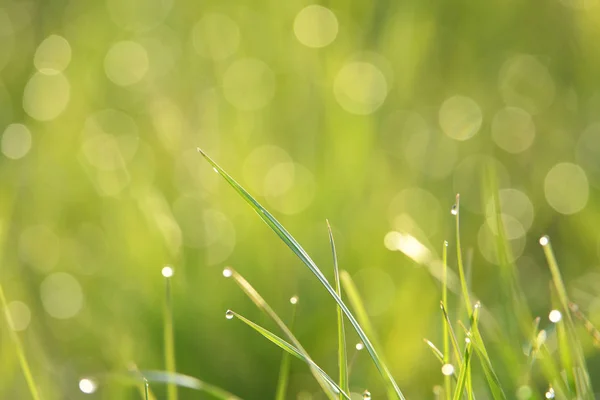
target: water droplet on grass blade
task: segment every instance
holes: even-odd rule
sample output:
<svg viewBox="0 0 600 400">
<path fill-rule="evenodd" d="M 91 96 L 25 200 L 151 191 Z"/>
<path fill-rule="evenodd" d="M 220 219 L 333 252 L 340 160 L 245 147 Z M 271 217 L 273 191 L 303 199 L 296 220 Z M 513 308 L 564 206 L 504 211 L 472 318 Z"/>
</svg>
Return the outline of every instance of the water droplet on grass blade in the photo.
<svg viewBox="0 0 600 400">
<path fill-rule="evenodd" d="M 292 305 L 296 305 L 297 304 L 299 300 L 298 296 L 292 296 L 290 299 L 290 302 Z"/>
<path fill-rule="evenodd" d="M 222 273 L 223 273 L 223 276 L 227 278 L 231 277 L 233 273 L 231 269 L 229 268 L 225 268 Z"/>
<path fill-rule="evenodd" d="M 452 375 L 454 372 L 454 366 L 451 364 L 444 364 L 441 369 L 443 375 L 448 376 Z"/>
<path fill-rule="evenodd" d="M 451 209 L 451 214 L 454 215 L 458 215 L 458 208 L 456 204 L 454 204 Z"/>
<path fill-rule="evenodd" d="M 360 342 L 356 344 L 355 347 L 357 351 L 360 351 L 364 349 L 364 344 Z"/>
<path fill-rule="evenodd" d="M 545 394 L 545 398 L 547 399 L 551 399 L 555 398 L 555 393 L 553 388 L 551 386 Z"/>
<path fill-rule="evenodd" d="M 173 268 L 170 266 L 165 266 L 162 270 L 161 272 L 162 274 L 165 278 L 169 278 L 173 276 L 174 272 Z"/>
<path fill-rule="evenodd" d="M 233 319 L 234 315 L 233 311 L 229 310 L 227 310 L 225 314 L 226 319 L 230 320 Z"/>
<path fill-rule="evenodd" d="M 87 394 L 91 394 L 95 392 L 97 388 L 97 383 L 93 380 L 88 378 L 84 378 L 79 381 L 79 387 L 82 392 Z"/>
<path fill-rule="evenodd" d="M 371 393 L 367 390 L 366 389 L 363 393 L 363 399 L 366 400 L 371 400 Z"/>
<path fill-rule="evenodd" d="M 444 246 L 447 247 L 448 247 L 448 241 L 444 241 Z"/>
<path fill-rule="evenodd" d="M 560 311 L 558 310 L 552 310 L 549 314 L 549 320 L 554 323 L 558 323 L 562 318 L 562 315 Z"/>
<path fill-rule="evenodd" d="M 546 236 L 542 236 L 539 241 L 540 245 L 545 246 L 547 246 L 549 243 L 549 237 L 545 235 Z"/>
</svg>

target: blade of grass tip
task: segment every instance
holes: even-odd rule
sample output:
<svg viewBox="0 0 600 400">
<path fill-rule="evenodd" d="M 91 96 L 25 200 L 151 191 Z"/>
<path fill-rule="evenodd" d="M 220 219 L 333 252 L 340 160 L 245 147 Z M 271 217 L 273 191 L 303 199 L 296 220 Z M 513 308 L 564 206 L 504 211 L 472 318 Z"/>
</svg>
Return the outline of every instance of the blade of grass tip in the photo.
<svg viewBox="0 0 600 400">
<path fill-rule="evenodd" d="M 578 395 L 585 397 L 593 394 L 593 390 L 589 376 L 586 363 L 585 358 L 581 344 L 577 337 L 574 323 L 571 314 L 569 306 L 570 301 L 554 254 L 550 240 L 548 236 L 543 236 L 540 240 L 544 253 L 548 263 L 557 297 L 563 310 L 565 316 L 564 321 L 568 342 L 568 347 L 567 351 L 571 352 L 575 363 L 574 373 L 576 376 L 576 382 L 578 391 Z"/>
<path fill-rule="evenodd" d="M 464 352 L 463 361 L 457 380 L 457 382 L 453 398 L 453 400 L 460 400 L 462 397 L 466 387 L 467 381 L 468 371 L 470 368 L 470 363 L 472 348 L 471 341 L 467 339 L 467 343 Z"/>
<path fill-rule="evenodd" d="M 8 328 L 9 334 L 13 342 L 16 353 L 30 393 L 32 398 L 35 400 L 40 400 L 40 395 L 27 360 L 24 349 L 16 330 L 14 328 L 14 324 L 2 286 L 0 283 L 0 306 L 4 309 L 4 313 Z"/>
<path fill-rule="evenodd" d="M 443 302 L 440 302 L 440 307 L 442 311 L 444 319 L 445 324 L 446 324 L 451 341 L 457 363 L 460 366 L 462 362 L 462 359 L 460 351 L 460 347 L 458 341 L 446 310 L 444 306 Z"/>
<path fill-rule="evenodd" d="M 350 392 L 349 388 L 348 367 L 344 320 L 344 316 L 340 306 L 336 307 L 337 311 L 338 339 L 338 356 L 339 378 L 339 386 L 346 392 Z M 334 279 L 336 292 L 341 299 L 342 297 L 337 254 L 333 235 L 329 221 L 326 219 L 333 260 L 334 274 Z"/>
<path fill-rule="evenodd" d="M 215 162 L 205 153 L 199 148 L 197 148 L 198 152 L 206 159 L 216 172 L 220 174 L 229 184 L 255 211 L 259 216 L 290 249 L 311 271 L 325 288 L 331 297 L 336 301 L 364 344 L 366 349 L 369 353 L 376 367 L 386 382 L 393 387 L 396 397 L 405 400 L 405 398 L 390 372 L 370 341 L 365 332 L 357 320 L 314 262 L 302 247 L 278 221 L 256 200 L 240 185 Z"/>
<path fill-rule="evenodd" d="M 223 276 L 227 278 L 233 278 L 236 283 L 255 305 L 272 320 L 299 351 L 307 358 L 311 358 L 292 332 L 283 321 L 251 284 L 241 275 L 231 267 L 226 267 L 223 271 Z M 331 399 L 335 399 L 338 395 L 338 393 L 332 391 L 330 386 L 321 378 L 319 373 L 312 368 L 311 367 L 311 372 L 327 396 Z M 296 301 L 292 304 L 298 303 L 298 297 L 293 297 L 290 301 Z"/>
<path fill-rule="evenodd" d="M 432 342 L 427 339 L 423 339 L 424 341 L 432 351 L 435 357 L 440 361 L 442 365 L 446 364 L 445 360 L 444 359 L 444 355 Z"/>
<path fill-rule="evenodd" d="M 365 331 L 367 336 L 371 338 L 372 344 L 374 346 L 378 349 L 382 348 L 364 305 L 364 303 L 353 280 L 348 272 L 343 269 L 340 273 L 340 278 L 343 288 L 352 307 L 355 312 L 360 323 Z M 394 398 L 396 395 L 395 387 L 387 380 L 386 389 L 388 398 Z M 384 358 L 380 355 L 380 359 L 383 364 L 386 363 Z"/>
<path fill-rule="evenodd" d="M 576 303 L 569 303 L 569 308 L 571 312 L 577 319 L 583 323 L 584 327 L 589 334 L 592 338 L 595 347 L 600 347 L 600 332 L 586 316 L 581 311 L 579 307 Z"/>
<path fill-rule="evenodd" d="M 165 280 L 165 292 L 164 315 L 164 340 L 165 362 L 166 370 L 171 373 L 175 373 L 176 371 L 173 323 L 172 304 L 171 281 L 174 271 L 171 266 L 165 266 L 161 272 Z M 167 386 L 167 400 L 177 400 L 177 385 L 170 383 Z"/>
<path fill-rule="evenodd" d="M 219 387 L 207 383 L 197 378 L 179 373 L 171 373 L 167 371 L 141 371 L 146 380 L 151 383 L 164 383 L 195 390 L 208 394 L 218 399 L 227 400 L 241 400 L 241 398 Z"/>
<path fill-rule="evenodd" d="M 457 261 L 459 273 L 460 282 L 463 296 L 463 300 L 469 317 L 469 319 L 472 314 L 472 305 L 470 299 L 469 291 L 466 279 L 462 257 L 462 252 L 460 238 L 460 196 L 457 192 L 456 197 L 456 201 L 452 208 L 452 213 L 455 217 L 456 224 L 456 243 Z"/>
<path fill-rule="evenodd" d="M 284 352 L 282 356 L 277 386 L 275 400 L 285 400 L 286 396 L 290 372 L 290 355 L 288 352 Z M 294 296 L 289 300 L 292 305 L 292 314 L 290 320 L 290 324 L 289 328 L 292 332 L 295 321 L 296 311 L 296 305 L 298 301 L 297 296 Z"/>
<path fill-rule="evenodd" d="M 134 362 L 130 362 L 128 366 L 128 370 L 129 370 L 131 374 L 136 375 L 138 379 L 142 381 L 142 387 L 138 387 L 140 391 L 140 395 L 148 400 L 156 400 L 156 398 L 152 391 L 149 387 L 149 384 L 146 378 L 142 374 Z"/>
<path fill-rule="evenodd" d="M 445 310 L 448 308 L 448 299 L 447 301 L 448 290 L 447 283 L 448 275 L 447 256 L 448 242 L 444 240 L 442 254 L 443 275 L 442 284 L 442 304 Z M 442 364 L 445 365 L 450 364 L 450 346 L 449 329 L 445 317 L 442 317 L 443 331 L 443 351 Z M 451 390 L 451 376 L 444 374 L 444 389 L 446 400 L 450 400 L 452 395 Z"/>
<path fill-rule="evenodd" d="M 149 400 L 149 384 L 146 378 L 144 378 L 144 386 L 145 400 Z"/>
<path fill-rule="evenodd" d="M 350 396 L 342 390 L 333 379 L 329 377 L 327 373 L 318 366 L 312 359 L 305 357 L 302 352 L 292 345 L 266 329 L 235 312 L 228 310 L 226 314 L 230 320 L 235 317 L 253 329 L 271 342 L 290 354 L 302 360 L 318 371 L 325 380 L 334 388 L 335 392 L 341 394 L 344 399 L 350 400 Z"/>
</svg>

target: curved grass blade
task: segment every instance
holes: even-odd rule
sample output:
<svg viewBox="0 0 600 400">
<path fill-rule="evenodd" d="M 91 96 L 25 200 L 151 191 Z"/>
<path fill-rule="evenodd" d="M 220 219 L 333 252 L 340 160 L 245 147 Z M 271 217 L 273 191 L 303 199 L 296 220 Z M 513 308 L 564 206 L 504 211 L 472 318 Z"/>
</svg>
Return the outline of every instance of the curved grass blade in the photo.
<svg viewBox="0 0 600 400">
<path fill-rule="evenodd" d="M 14 328 L 14 323 L 8 307 L 1 283 L 0 285 L 0 306 L 4 309 L 4 313 L 8 328 L 9 334 L 14 344 L 14 346 L 20 365 L 22 371 L 25 377 L 28 388 L 33 399 L 38 400 L 41 398 L 26 357 L 25 352 L 17 332 Z"/>
<path fill-rule="evenodd" d="M 290 353 L 284 352 L 282 356 L 280 367 L 279 376 L 277 386 L 275 400 L 285 400 L 288 385 L 290 370 Z M 297 301 L 296 302 L 292 301 L 291 302 L 293 306 L 289 329 L 292 332 L 295 321 L 296 309 L 295 305 Z"/>
<path fill-rule="evenodd" d="M 149 382 L 172 384 L 178 386 L 200 391 L 210 395 L 218 399 L 227 400 L 240 400 L 242 399 L 221 388 L 207 383 L 191 376 L 177 373 L 172 373 L 165 371 L 155 371 L 141 371 L 144 377 Z"/>
<path fill-rule="evenodd" d="M 349 273 L 343 269 L 340 273 L 340 277 L 344 290 L 353 309 L 361 325 L 363 326 L 367 336 L 371 338 L 373 345 L 380 350 L 382 347 L 379 342 L 376 334 L 357 288 Z M 386 385 L 388 398 L 393 398 L 396 394 L 394 387 L 389 383 Z M 385 365 L 385 361 L 382 355 L 380 358 L 381 362 Z"/>
<path fill-rule="evenodd" d="M 199 148 L 196 149 L 209 163 L 256 212 L 260 217 L 311 271 L 325 288 L 333 299 L 335 300 L 354 328 L 370 355 L 376 367 L 382 376 L 384 380 L 392 386 L 397 397 L 402 400 L 406 400 L 386 365 L 382 361 L 360 324 L 314 262 L 306 252 L 284 227 L 256 200 L 240 185 L 215 162 L 205 153 Z"/>
<path fill-rule="evenodd" d="M 344 392 L 336 383 L 333 379 L 328 376 L 326 372 L 321 369 L 312 359 L 305 357 L 303 353 L 293 346 L 266 329 L 251 321 L 241 315 L 230 310 L 227 311 L 229 313 L 253 329 L 267 339 L 288 353 L 302 360 L 321 374 L 322 378 L 326 380 L 331 385 L 335 392 L 341 394 L 344 399 L 350 400 L 349 395 Z"/>
<path fill-rule="evenodd" d="M 270 317 L 297 349 L 302 353 L 304 357 L 311 359 L 307 352 L 289 328 L 285 324 L 283 321 L 264 299 L 244 277 L 231 267 L 227 267 L 224 271 L 224 276 L 232 277 L 236 283 L 258 308 Z M 330 399 L 334 399 L 338 396 L 337 392 L 332 391 L 330 385 L 324 381 L 318 372 L 311 367 L 311 371 L 325 393 Z"/>
<path fill-rule="evenodd" d="M 441 302 L 440 305 L 444 318 L 445 323 L 448 329 L 449 336 L 450 336 L 453 349 L 457 360 L 457 364 L 460 366 L 462 362 L 462 358 L 460 354 L 460 347 L 456 336 L 448 315 L 445 307 L 444 306 L 443 302 Z"/>
<path fill-rule="evenodd" d="M 448 242 L 444 241 L 442 252 L 443 278 L 442 281 L 442 308 L 447 309 L 448 307 L 447 293 L 448 291 L 447 281 L 448 277 L 447 254 Z M 443 343 L 442 364 L 449 364 L 450 360 L 449 327 L 444 316 L 442 321 L 443 325 Z M 444 374 L 444 389 L 446 400 L 450 400 L 452 395 L 451 392 L 451 385 L 452 385 L 450 376 Z"/>
<path fill-rule="evenodd" d="M 349 387 L 348 368 L 347 353 L 343 312 L 339 306 L 336 307 L 337 311 L 338 339 L 338 356 L 339 378 L 339 386 L 346 392 L 350 392 Z M 336 292 L 340 298 L 342 298 L 337 255 L 332 231 L 328 219 L 327 224 L 329 238 L 333 259 L 335 288 Z"/>
<path fill-rule="evenodd" d="M 467 312 L 468 316 L 471 317 L 473 311 L 471 302 L 463 264 L 462 253 L 460 238 L 460 196 L 457 192 L 455 204 L 452 209 L 452 214 L 455 215 L 456 227 L 457 264 L 458 264 L 459 275 L 463 298 Z"/>
<path fill-rule="evenodd" d="M 432 351 L 432 352 L 437 359 L 439 360 L 442 365 L 445 364 L 444 355 L 432 342 L 427 339 L 424 339 L 424 341 Z"/>
</svg>

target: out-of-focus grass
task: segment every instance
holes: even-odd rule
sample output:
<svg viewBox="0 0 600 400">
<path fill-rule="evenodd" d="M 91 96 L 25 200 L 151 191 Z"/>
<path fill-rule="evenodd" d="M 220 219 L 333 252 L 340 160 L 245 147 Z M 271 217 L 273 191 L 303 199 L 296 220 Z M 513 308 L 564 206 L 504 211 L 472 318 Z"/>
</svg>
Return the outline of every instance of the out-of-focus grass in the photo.
<svg viewBox="0 0 600 400">
<path fill-rule="evenodd" d="M 564 366 L 547 362 L 565 350 L 555 338 L 560 328 L 545 318 L 553 305 L 561 310 L 567 340 L 577 334 L 593 380 L 600 367 L 589 326 L 598 326 L 598 200 L 600 147 L 597 44 L 599 39 L 597 1 L 557 0 L 546 2 L 345 2 L 337 0 L 320 4 L 331 13 L 302 2 L 243 1 L 233 4 L 220 2 L 107 0 L 99 2 L 4 0 L 0 5 L 0 216 L 4 233 L 0 280 L 17 331 L 0 328 L 0 398 L 28 398 L 29 392 L 11 336 L 18 335 L 42 398 L 83 397 L 77 385 L 80 377 L 127 370 L 133 361 L 143 371 L 165 369 L 162 307 L 165 293 L 159 268 L 171 263 L 179 274 L 172 280 L 174 341 L 178 372 L 224 388 L 246 399 L 276 392 L 281 353 L 257 335 L 227 323 L 222 314 L 228 306 L 271 330 L 243 294 L 219 277 L 225 264 L 234 266 L 278 312 L 286 309 L 291 294 L 300 294 L 295 335 L 322 368 L 336 378 L 338 339 L 335 306 L 289 250 L 276 241 L 194 151 L 197 145 L 207 149 L 287 227 L 320 266 L 330 265 L 331 256 L 322 220 L 332 220 L 339 263 L 353 281 L 380 345 L 375 346 L 407 398 L 431 398 L 432 388 L 445 382 L 436 359 L 421 341 L 425 336 L 445 352 L 438 309 L 443 271 L 438 244 L 449 240 L 447 313 L 450 323 L 469 320 L 457 313 L 461 290 L 453 239 L 452 196 L 461 193 L 461 242 L 464 258 L 472 251 L 471 299 L 482 301 L 480 330 L 495 371 L 509 399 L 531 380 L 533 393 L 545 393 L 552 383 L 557 397 L 571 390 L 552 380 Z M 551 236 L 566 293 L 587 321 L 568 327 L 563 303 L 552 298 L 547 283 L 554 279 L 536 242 L 544 234 Z M 359 396 L 366 388 L 379 399 L 388 389 L 363 353 L 353 363 L 349 390 Z M 290 397 L 323 396 L 305 364 L 292 362 L 287 386 Z M 88 398 L 130 399 L 137 391 L 109 381 Z M 474 347 L 472 373 L 475 394 L 486 390 L 486 378 Z M 490 190 L 480 178 L 489 163 L 497 172 L 497 188 Z M 384 239 L 391 232 L 401 233 L 401 247 L 389 252 Z M 166 385 L 151 385 L 158 399 L 166 397 Z M 180 387 L 179 399 L 192 398 L 198 394 Z M 526 359 L 531 373 L 513 367 Z M 455 325 L 461 352 L 463 331 Z M 359 339 L 348 329 L 349 344 Z M 531 326 L 541 316 L 534 334 Z"/>
</svg>

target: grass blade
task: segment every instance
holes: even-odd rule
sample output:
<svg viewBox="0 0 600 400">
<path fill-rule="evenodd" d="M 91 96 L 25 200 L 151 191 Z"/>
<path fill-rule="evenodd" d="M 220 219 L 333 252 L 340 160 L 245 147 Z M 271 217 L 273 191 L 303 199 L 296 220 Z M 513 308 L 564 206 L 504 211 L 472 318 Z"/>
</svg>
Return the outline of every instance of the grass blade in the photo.
<svg viewBox="0 0 600 400">
<path fill-rule="evenodd" d="M 373 345 L 378 349 L 382 348 L 378 340 L 374 329 L 366 311 L 364 304 L 356 286 L 350 275 L 347 271 L 343 270 L 340 273 L 340 279 L 345 292 L 352 307 L 355 312 L 360 323 L 363 326 L 367 336 L 371 338 Z M 388 398 L 394 398 L 396 394 L 394 387 L 389 383 L 386 385 Z M 385 364 L 385 360 L 380 356 L 383 364 Z"/>
<path fill-rule="evenodd" d="M 344 322 L 344 316 L 340 306 L 336 307 L 337 311 L 338 339 L 338 356 L 339 378 L 339 385 L 345 392 L 349 393 L 348 363 L 347 362 L 347 353 Z M 329 222 L 327 219 L 327 224 L 330 244 L 333 258 L 334 274 L 335 288 L 336 292 L 340 298 L 342 298 L 338 262 L 335 243 Z"/>
<path fill-rule="evenodd" d="M 456 225 L 455 223 L 456 229 L 457 263 L 458 265 L 459 275 L 463 298 L 465 305 L 469 318 L 471 317 L 473 311 L 466 279 L 462 257 L 462 252 L 460 238 L 460 196 L 458 193 L 456 196 L 456 201 L 452 209 L 452 213 L 455 217 Z"/>
<path fill-rule="evenodd" d="M 0 305 L 4 310 L 5 318 L 7 322 L 9 334 L 13 342 L 16 353 L 29 390 L 32 398 L 35 400 L 40 400 L 40 395 L 36 384 L 32 374 L 22 345 L 19 337 L 15 329 L 12 317 L 8 308 L 8 304 L 1 284 L 0 285 Z"/>
<path fill-rule="evenodd" d="M 354 328 L 368 351 L 376 367 L 386 382 L 393 387 L 397 398 L 404 400 L 405 398 L 386 365 L 385 365 L 367 336 L 365 332 L 357 320 L 351 312 L 314 262 L 300 245 L 280 223 L 256 200 L 240 185 L 204 152 L 198 147 L 199 152 L 211 165 L 230 185 L 257 213 L 260 217 L 311 271 L 325 288 L 333 299 L 335 300 Z"/>
<path fill-rule="evenodd" d="M 445 361 L 444 359 L 444 355 L 432 342 L 427 339 L 424 339 L 424 341 L 432 351 L 434 355 L 442 364 L 442 365 L 447 363 Z"/>
<path fill-rule="evenodd" d="M 285 400 L 286 396 L 289 378 L 290 370 L 290 353 L 284 352 L 282 356 L 280 367 L 279 376 L 277 386 L 275 400 Z M 292 331 L 295 320 L 296 311 L 297 297 L 295 296 L 291 298 L 290 302 L 293 306 L 289 329 Z"/>
<path fill-rule="evenodd" d="M 171 278 L 173 274 L 173 268 L 169 266 L 165 266 L 162 270 L 162 274 L 165 279 L 165 293 L 164 316 L 164 338 L 165 362 L 166 370 L 172 374 L 176 372 L 174 340 L 173 325 Z M 177 400 L 177 386 L 170 382 L 167 387 L 167 400 Z"/>
<path fill-rule="evenodd" d="M 247 280 L 231 267 L 224 268 L 223 275 L 226 277 L 232 277 L 236 283 L 258 308 L 270 317 L 291 342 L 306 358 L 311 359 L 311 358 L 295 336 L 283 321 L 256 290 Z M 330 385 L 324 381 L 318 372 L 311 367 L 311 371 L 325 393 L 330 399 L 334 399 L 338 396 L 337 392 L 332 391 Z"/>
<path fill-rule="evenodd" d="M 460 367 L 462 360 L 460 353 L 460 347 L 456 336 L 445 307 L 442 301 L 440 304 L 444 319 L 445 324 L 447 327 L 448 332 L 451 339 L 452 346 L 457 360 L 457 363 Z"/>
<path fill-rule="evenodd" d="M 207 383 L 196 378 L 178 373 L 171 373 L 167 371 L 141 371 L 148 382 L 163 383 L 170 385 L 187 388 L 203 392 L 212 396 L 218 399 L 227 400 L 240 400 L 242 399 L 221 388 Z"/>
<path fill-rule="evenodd" d="M 586 316 L 582 313 L 577 304 L 573 303 L 569 303 L 569 308 L 571 312 L 578 320 L 582 322 L 586 330 L 590 335 L 592 337 L 594 346 L 596 347 L 600 347 L 600 332 Z"/>
<path fill-rule="evenodd" d="M 448 302 L 447 298 L 448 292 L 447 280 L 448 276 L 447 255 L 448 242 L 444 241 L 442 252 L 443 275 L 442 286 L 442 305 L 444 309 L 448 309 Z M 445 317 L 443 317 L 443 349 L 442 364 L 450 364 L 450 345 L 449 328 Z M 451 400 L 451 377 L 447 375 L 444 375 L 444 389 L 446 400 Z"/>
<path fill-rule="evenodd" d="M 332 386 L 337 393 L 341 394 L 344 399 L 350 400 L 350 396 L 342 390 L 333 379 L 328 376 L 312 359 L 305 357 L 302 352 L 290 344 L 266 329 L 242 316 L 228 309 L 227 314 L 235 317 L 240 320 L 270 341 L 285 351 L 309 364 L 313 369 L 317 370 L 322 377 L 324 379 Z"/>
<path fill-rule="evenodd" d="M 467 381 L 468 371 L 470 368 L 470 362 L 472 350 L 472 342 L 467 342 L 464 352 L 463 361 L 457 380 L 457 382 L 453 398 L 453 400 L 460 400 L 462 397 L 466 387 Z"/>
</svg>

